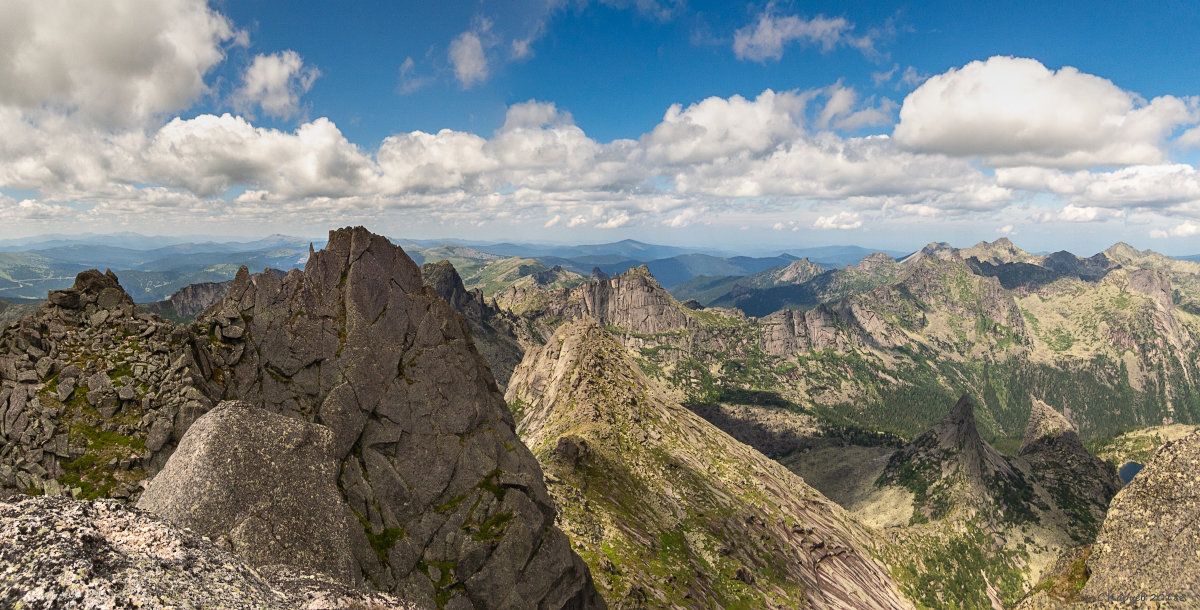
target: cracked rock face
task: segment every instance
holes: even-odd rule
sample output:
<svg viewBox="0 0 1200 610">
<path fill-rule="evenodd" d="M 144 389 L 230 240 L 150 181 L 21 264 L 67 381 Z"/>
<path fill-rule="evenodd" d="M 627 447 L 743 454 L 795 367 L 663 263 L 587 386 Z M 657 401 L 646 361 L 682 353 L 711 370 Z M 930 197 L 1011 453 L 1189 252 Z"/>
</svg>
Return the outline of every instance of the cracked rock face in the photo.
<svg viewBox="0 0 1200 610">
<path fill-rule="evenodd" d="M 352 520 L 336 487 L 338 471 L 333 452 L 333 435 L 327 428 L 238 402 L 222 402 L 191 426 L 161 472 L 150 482 L 136 506 L 225 545 L 253 566 L 287 565 L 320 573 L 347 585 L 359 584 L 359 570 L 352 558 L 349 545 Z"/>
<path fill-rule="evenodd" d="M 304 271 L 294 270 L 282 278 L 240 271 L 225 299 L 205 312 L 193 327 L 197 365 L 206 379 L 209 396 L 237 400 L 326 426 L 333 434 L 332 453 L 339 467 L 338 487 L 358 522 L 350 546 L 363 577 L 376 587 L 447 607 L 602 607 L 587 568 L 554 524 L 555 512 L 536 460 L 514 433 L 512 417 L 486 365 L 474 347 L 462 317 L 423 283 L 420 270 L 399 247 L 361 228 L 332 231 L 326 249 L 312 254 Z"/>
<path fill-rule="evenodd" d="M 256 570 L 197 535 L 114 500 L 76 501 L 61 497 L 31 497 L 12 504 L 0 503 L 0 606 L 7 608 L 44 609 L 137 608 L 152 610 L 174 608 L 257 608 L 274 610 L 352 608 L 371 610 L 416 608 L 392 596 L 353 589 L 298 570 Z"/>
<path fill-rule="evenodd" d="M 1165 604 L 1169 607 L 1193 607 L 1200 598 L 1200 503 L 1200 431 L 1163 446 L 1138 475 L 1114 497 L 1087 563 L 1091 575 L 1080 596 L 1084 602 L 1103 601 L 1115 596 L 1158 595 L 1160 602 L 1167 594 L 1180 604 Z"/>
<path fill-rule="evenodd" d="M 458 273 L 450 262 L 442 261 L 437 263 L 427 263 L 422 268 L 423 281 L 437 294 L 446 300 L 454 310 L 462 314 L 468 325 L 475 345 L 488 364 L 500 388 L 505 388 L 512 371 L 524 355 L 513 328 L 513 320 L 484 299 L 482 292 L 478 289 L 467 291 Z"/>
</svg>

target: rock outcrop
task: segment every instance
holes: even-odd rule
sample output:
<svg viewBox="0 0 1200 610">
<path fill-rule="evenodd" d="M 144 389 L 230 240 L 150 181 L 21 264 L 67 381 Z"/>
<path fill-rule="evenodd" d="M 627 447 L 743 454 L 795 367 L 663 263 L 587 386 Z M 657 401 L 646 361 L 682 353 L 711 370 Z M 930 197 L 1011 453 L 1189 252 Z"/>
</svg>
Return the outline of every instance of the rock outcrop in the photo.
<svg viewBox="0 0 1200 610">
<path fill-rule="evenodd" d="M 288 569 L 255 569 L 228 552 L 214 546 L 199 535 L 113 500 L 77 501 L 60 497 L 31 497 L 12 504 L 0 502 L 0 607 L 36 610 L 83 608 L 142 608 L 148 610 L 179 608 L 250 608 L 274 610 L 360 608 L 365 610 L 404 609 L 417 607 L 392 596 L 354 589 L 315 575 Z"/>
<path fill-rule="evenodd" d="M 142 481 L 159 470 L 188 426 L 214 404 L 196 388 L 188 354 L 186 332 L 158 316 L 138 312 L 131 298 L 122 290 L 114 274 L 91 270 L 80 273 L 71 288 L 53 291 L 37 312 L 0 333 L 0 488 L 47 494 L 69 493 L 82 497 L 112 497 L 136 499 Z"/>
<path fill-rule="evenodd" d="M 601 605 L 585 565 L 553 522 L 555 513 L 537 461 L 514 433 L 512 418 L 485 363 L 473 345 L 463 318 L 423 283 L 420 270 L 400 248 L 360 227 L 332 231 L 326 249 L 311 254 L 304 271 L 294 270 L 282 278 L 240 271 L 226 298 L 203 314 L 193 327 L 197 341 L 195 356 L 213 398 L 239 399 L 271 411 L 322 424 L 334 433 L 333 453 L 339 464 L 338 487 L 362 526 L 351 547 L 365 580 L 382 589 L 449 608 L 533 606 L 586 608 Z"/>
<path fill-rule="evenodd" d="M 1087 563 L 1091 575 L 1080 594 L 1081 602 L 1104 602 L 1117 599 L 1166 602 L 1164 607 L 1192 608 L 1200 597 L 1200 529 L 1196 525 L 1200 517 L 1200 433 L 1194 433 L 1162 447 L 1139 474 L 1114 497 Z"/>
<path fill-rule="evenodd" d="M 350 551 L 352 517 L 337 488 L 338 469 L 332 432 L 323 426 L 273 413 L 241 402 L 223 402 L 195 422 L 184 435 L 178 447 L 159 474 L 152 479 L 136 505 L 179 526 L 218 541 L 253 566 L 286 565 L 309 572 L 316 572 L 347 585 L 357 585 L 361 575 Z"/>
<path fill-rule="evenodd" d="M 559 499 L 561 524 L 571 535 L 573 544 L 590 563 L 600 589 L 613 607 L 732 607 L 897 608 L 910 607 L 883 566 L 873 558 L 876 541 L 869 531 L 782 466 L 732 438 L 688 410 L 664 397 L 636 366 L 624 347 L 595 320 L 583 319 L 563 325 L 542 349 L 530 351 L 514 375 L 506 397 L 524 415 L 518 428 L 545 466 L 553 494 Z"/>
<path fill-rule="evenodd" d="M 232 279 L 224 282 L 207 282 L 189 285 L 177 291 L 168 299 L 173 310 L 181 318 L 191 318 L 223 298 L 232 284 Z"/>
</svg>

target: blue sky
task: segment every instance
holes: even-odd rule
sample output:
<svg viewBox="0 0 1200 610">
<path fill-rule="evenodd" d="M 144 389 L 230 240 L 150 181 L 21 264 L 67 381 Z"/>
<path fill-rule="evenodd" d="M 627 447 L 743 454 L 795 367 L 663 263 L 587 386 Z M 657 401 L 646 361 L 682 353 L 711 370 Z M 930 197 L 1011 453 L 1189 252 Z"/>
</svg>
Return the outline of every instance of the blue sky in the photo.
<svg viewBox="0 0 1200 610">
<path fill-rule="evenodd" d="M 1007 235 L 1026 249 L 1095 252 L 1118 240 L 1170 253 L 1200 253 L 1200 85 L 1199 8 L 1188 2 L 989 3 L 701 2 L 647 0 L 411 3 L 238 0 L 95 0 L 84 9 L 66 0 L 0 3 L 0 182 L 0 236 L 107 230 L 247 236 L 283 232 L 320 236 L 330 227 L 359 223 L 396 236 L 583 242 L 633 238 L 664 243 L 753 247 L 854 244 L 904 250 L 935 240 L 963 245 Z"/>
</svg>

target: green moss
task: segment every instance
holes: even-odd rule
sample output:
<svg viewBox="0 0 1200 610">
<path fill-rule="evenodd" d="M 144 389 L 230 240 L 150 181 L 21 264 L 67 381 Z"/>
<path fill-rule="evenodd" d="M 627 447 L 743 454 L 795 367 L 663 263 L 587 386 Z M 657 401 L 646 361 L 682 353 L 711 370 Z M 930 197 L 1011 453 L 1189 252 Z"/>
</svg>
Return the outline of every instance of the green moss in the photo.
<svg viewBox="0 0 1200 610">
<path fill-rule="evenodd" d="M 473 539 L 480 542 L 495 541 L 502 537 L 506 529 L 507 524 L 513 519 L 513 513 L 501 512 L 493 515 L 477 526 L 477 530 L 471 534 Z M 463 529 L 469 529 L 465 524 Z"/>
<path fill-rule="evenodd" d="M 460 505 L 464 502 L 467 497 L 467 494 L 462 494 L 453 497 L 445 503 L 439 506 L 435 507 L 435 511 L 443 514 L 452 512 Z"/>
<path fill-rule="evenodd" d="M 367 537 L 372 547 L 375 551 L 381 563 L 388 564 L 388 553 L 397 540 L 405 537 L 405 530 L 401 527 L 394 528 L 385 528 L 381 533 L 377 534 L 372 533 L 370 529 L 365 530 Z"/>
<path fill-rule="evenodd" d="M 493 494 L 498 502 L 503 500 L 507 489 L 498 484 L 497 480 L 504 470 L 496 469 L 489 473 L 485 479 L 476 485 L 476 488 L 487 491 Z"/>
<path fill-rule="evenodd" d="M 428 576 L 435 590 L 434 601 L 439 609 L 443 608 L 456 593 L 461 594 L 465 593 L 465 586 L 456 579 L 457 561 L 419 561 L 416 568 Z M 436 568 L 438 576 L 436 581 L 430 573 L 430 567 Z"/>
<path fill-rule="evenodd" d="M 369 542 L 374 550 L 380 563 L 387 566 L 389 562 L 389 552 L 395 542 L 407 536 L 403 527 L 389 528 L 384 528 L 382 532 L 375 534 L 368 519 L 352 508 L 351 510 L 359 521 Z"/>
<path fill-rule="evenodd" d="M 119 381 L 122 377 L 132 377 L 133 375 L 132 365 L 129 363 L 122 363 L 107 373 L 109 377 L 114 383 L 114 386 L 119 387 L 123 385 L 123 383 Z"/>
</svg>

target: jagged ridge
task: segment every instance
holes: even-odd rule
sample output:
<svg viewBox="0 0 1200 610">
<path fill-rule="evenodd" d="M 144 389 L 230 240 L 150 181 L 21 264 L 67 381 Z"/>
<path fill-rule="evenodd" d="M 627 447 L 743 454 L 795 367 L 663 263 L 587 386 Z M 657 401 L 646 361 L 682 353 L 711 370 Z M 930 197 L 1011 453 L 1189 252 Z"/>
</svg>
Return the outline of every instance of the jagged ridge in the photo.
<svg viewBox="0 0 1200 610">
<path fill-rule="evenodd" d="M 601 590 L 612 605 L 626 607 L 719 606 L 737 604 L 831 608 L 891 608 L 908 606 L 883 568 L 872 557 L 874 542 L 871 533 L 785 468 L 726 435 L 696 415 L 663 397 L 632 361 L 625 349 L 594 320 L 583 319 L 563 325 L 543 348 L 529 353 L 514 375 L 507 397 L 524 415 L 519 426 L 523 436 L 544 463 L 563 511 L 560 518 L 580 553 L 590 562 Z"/>
</svg>

